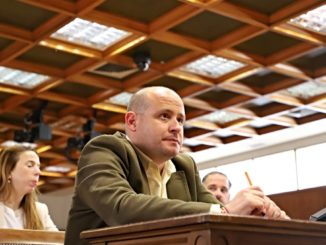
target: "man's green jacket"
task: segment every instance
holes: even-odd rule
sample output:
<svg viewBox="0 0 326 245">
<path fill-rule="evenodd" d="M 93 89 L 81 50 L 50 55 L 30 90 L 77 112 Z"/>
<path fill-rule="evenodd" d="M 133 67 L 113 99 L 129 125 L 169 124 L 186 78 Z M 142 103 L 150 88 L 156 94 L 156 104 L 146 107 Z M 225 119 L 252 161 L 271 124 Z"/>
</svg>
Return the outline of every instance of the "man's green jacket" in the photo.
<svg viewBox="0 0 326 245">
<path fill-rule="evenodd" d="M 168 199 L 161 198 L 156 196 L 151 196 L 146 175 L 146 170 L 149 163 L 150 159 L 132 144 L 127 139 L 125 135 L 121 133 L 117 133 L 113 135 L 102 135 L 95 138 L 88 143 L 83 150 L 78 165 L 78 172 L 76 178 L 75 191 L 67 225 L 65 241 L 65 245 L 83 245 L 88 243 L 79 239 L 80 233 L 85 230 L 164 218 L 201 213 L 208 213 L 212 203 L 218 203 L 216 199 L 209 193 L 201 183 L 196 166 L 192 158 L 185 154 L 179 154 L 171 160 L 174 164 L 176 168 L 176 172 L 172 174 L 170 179 L 167 184 L 167 189 Z"/>
</svg>

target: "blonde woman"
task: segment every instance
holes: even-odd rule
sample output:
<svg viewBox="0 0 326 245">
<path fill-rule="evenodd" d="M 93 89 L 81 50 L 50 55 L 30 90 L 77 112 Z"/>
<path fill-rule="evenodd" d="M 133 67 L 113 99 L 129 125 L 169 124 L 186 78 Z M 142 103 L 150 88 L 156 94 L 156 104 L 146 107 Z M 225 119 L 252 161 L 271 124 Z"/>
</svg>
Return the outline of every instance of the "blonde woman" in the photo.
<svg viewBox="0 0 326 245">
<path fill-rule="evenodd" d="M 24 229 L 45 230 L 58 230 L 50 217 L 47 206 L 44 204 L 37 202 L 36 189 L 40 174 L 40 162 L 39 157 L 36 152 L 28 148 L 21 146 L 15 146 L 1 150 L 0 155 L 0 228 Z"/>
</svg>

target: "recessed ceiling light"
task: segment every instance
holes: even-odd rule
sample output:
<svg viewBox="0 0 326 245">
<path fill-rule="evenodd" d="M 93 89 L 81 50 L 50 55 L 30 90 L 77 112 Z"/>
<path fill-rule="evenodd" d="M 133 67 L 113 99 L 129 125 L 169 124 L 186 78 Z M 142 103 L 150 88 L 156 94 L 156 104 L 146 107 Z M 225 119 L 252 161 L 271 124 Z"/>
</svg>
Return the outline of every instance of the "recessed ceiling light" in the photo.
<svg viewBox="0 0 326 245">
<path fill-rule="evenodd" d="M 223 75 L 238 69 L 244 66 L 244 64 L 237 61 L 236 61 L 213 55 L 208 55 L 188 64 L 180 68 L 181 70 L 209 77 L 216 78 Z"/>
<path fill-rule="evenodd" d="M 51 37 L 57 39 L 89 47 L 100 50 L 104 50 L 108 47 L 117 42 L 130 35 L 130 33 L 113 27 L 110 27 L 78 18 L 76 18 L 71 22 L 60 29 L 56 32 L 51 35 Z"/>
<path fill-rule="evenodd" d="M 322 94 L 326 94 L 326 84 L 320 83 L 318 83 L 314 81 L 309 81 L 293 87 L 287 89 L 287 92 L 291 94 L 292 96 L 301 98 L 306 99 L 317 96 Z"/>
<path fill-rule="evenodd" d="M 0 66 L 0 83 L 2 83 L 16 86 L 23 87 L 29 89 L 33 88 L 49 79 L 50 77 L 44 75 L 36 74 L 38 73 L 27 72 L 20 70 L 13 69 Z"/>
<path fill-rule="evenodd" d="M 119 105 L 127 106 L 133 94 L 131 93 L 125 92 L 121 92 L 123 93 L 120 93 L 112 97 L 108 100 L 107 101 L 107 102 Z"/>
<path fill-rule="evenodd" d="M 297 17 L 290 20 L 289 23 L 297 26 L 317 32 L 325 35 L 326 33 L 326 4 L 322 6 L 317 8 L 313 10 L 307 12 Z"/>
<path fill-rule="evenodd" d="M 3 147 L 11 147 L 19 145 L 21 145 L 28 148 L 35 149 L 36 149 L 37 145 L 36 143 L 22 142 L 17 142 L 12 140 L 8 140 L 1 143 L 2 148 Z"/>
<path fill-rule="evenodd" d="M 242 118 L 242 116 L 238 114 L 231 112 L 226 111 L 224 110 L 220 110 L 203 116 L 197 119 L 213 122 L 215 123 L 224 124 Z"/>
</svg>

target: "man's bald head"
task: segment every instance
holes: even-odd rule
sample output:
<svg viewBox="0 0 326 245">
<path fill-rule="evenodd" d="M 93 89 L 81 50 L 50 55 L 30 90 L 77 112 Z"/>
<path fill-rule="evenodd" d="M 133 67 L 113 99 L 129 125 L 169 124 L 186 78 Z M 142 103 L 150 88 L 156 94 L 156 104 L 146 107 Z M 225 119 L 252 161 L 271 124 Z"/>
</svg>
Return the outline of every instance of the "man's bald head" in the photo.
<svg viewBox="0 0 326 245">
<path fill-rule="evenodd" d="M 179 153 L 183 143 L 183 127 L 185 120 L 185 111 L 183 102 L 179 95 L 169 88 L 156 86 L 144 88 L 135 93 L 131 99 L 128 107 L 128 111 L 125 116 L 125 127 L 126 133 L 132 143 L 155 162 L 161 164 L 170 159 Z"/>
<path fill-rule="evenodd" d="M 151 87 L 147 87 L 143 88 L 134 94 L 131 98 L 128 105 L 127 110 L 128 111 L 133 111 L 139 113 L 141 113 L 145 111 L 148 107 L 150 102 L 158 96 L 165 96 L 168 94 L 174 97 L 178 97 L 182 102 L 182 100 L 178 94 L 174 91 L 166 87 L 160 86 L 153 86 Z"/>
</svg>

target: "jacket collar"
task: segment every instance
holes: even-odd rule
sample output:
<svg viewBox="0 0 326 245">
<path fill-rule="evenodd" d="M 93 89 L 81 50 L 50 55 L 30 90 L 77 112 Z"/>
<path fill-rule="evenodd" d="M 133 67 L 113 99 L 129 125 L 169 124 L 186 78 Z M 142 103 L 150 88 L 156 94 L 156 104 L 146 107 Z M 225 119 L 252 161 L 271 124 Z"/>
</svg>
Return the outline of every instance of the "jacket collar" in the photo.
<svg viewBox="0 0 326 245">
<path fill-rule="evenodd" d="M 128 142 L 133 148 L 135 151 L 137 155 L 139 162 L 141 163 L 144 170 L 148 169 L 150 162 L 152 162 L 152 160 L 136 146 L 134 145 L 126 135 L 120 132 L 116 132 L 115 135 L 116 136 L 118 137 L 126 140 L 126 144 Z"/>
</svg>

